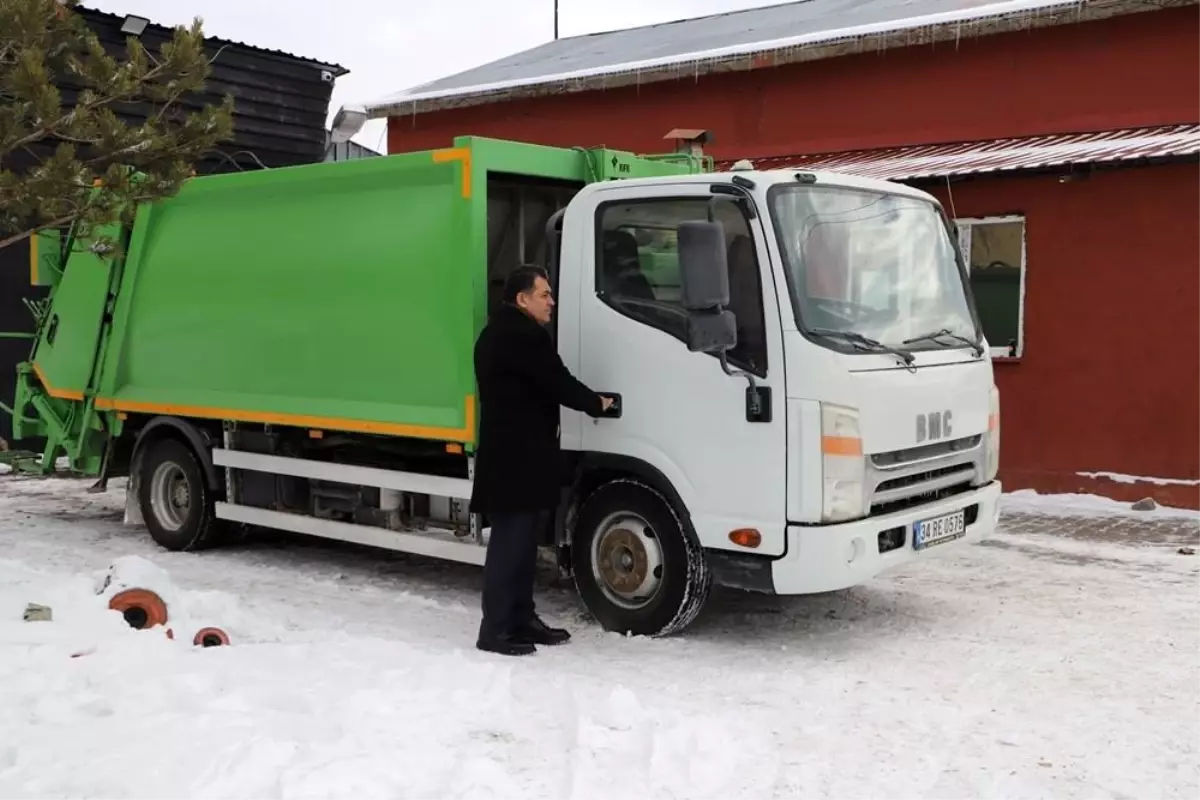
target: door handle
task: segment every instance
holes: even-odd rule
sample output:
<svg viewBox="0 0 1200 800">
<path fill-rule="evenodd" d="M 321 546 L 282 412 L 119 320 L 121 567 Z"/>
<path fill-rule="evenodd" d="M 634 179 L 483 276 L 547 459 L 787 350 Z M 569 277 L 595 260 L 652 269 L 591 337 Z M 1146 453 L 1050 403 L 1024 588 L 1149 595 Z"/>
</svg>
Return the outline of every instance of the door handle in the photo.
<svg viewBox="0 0 1200 800">
<path fill-rule="evenodd" d="M 613 403 L 606 411 L 602 412 L 601 418 L 612 419 L 619 419 L 622 415 L 622 398 L 620 394 L 616 393 L 600 391 L 598 394 L 609 397 L 613 399 Z"/>
</svg>

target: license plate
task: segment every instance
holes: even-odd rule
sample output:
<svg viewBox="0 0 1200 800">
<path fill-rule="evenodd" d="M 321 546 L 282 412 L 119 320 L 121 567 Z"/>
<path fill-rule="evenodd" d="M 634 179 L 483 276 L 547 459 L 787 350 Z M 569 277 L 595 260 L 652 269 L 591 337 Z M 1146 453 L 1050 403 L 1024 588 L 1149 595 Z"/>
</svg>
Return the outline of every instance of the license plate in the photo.
<svg viewBox="0 0 1200 800">
<path fill-rule="evenodd" d="M 950 514 L 914 523 L 913 540 L 913 549 L 923 549 L 960 538 L 965 534 L 965 510 L 960 510 Z"/>
</svg>

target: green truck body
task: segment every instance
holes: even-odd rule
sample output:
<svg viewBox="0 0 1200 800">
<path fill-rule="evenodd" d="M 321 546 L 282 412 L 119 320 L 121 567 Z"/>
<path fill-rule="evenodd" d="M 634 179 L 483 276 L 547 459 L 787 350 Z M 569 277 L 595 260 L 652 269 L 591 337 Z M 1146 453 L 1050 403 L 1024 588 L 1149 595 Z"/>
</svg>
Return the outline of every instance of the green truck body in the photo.
<svg viewBox="0 0 1200 800">
<path fill-rule="evenodd" d="M 42 241 L 32 273 L 55 288 L 30 360 L 18 380 L 16 432 L 18 437 L 45 436 L 49 442 L 40 466 L 48 471 L 61 447 L 77 470 L 97 473 L 108 440 L 132 413 L 289 426 L 444 441 L 473 451 L 477 421 L 472 364 L 472 345 L 485 319 L 498 261 L 535 260 L 531 241 L 544 239 L 545 220 L 587 182 L 620 178 L 661 176 L 699 171 L 698 160 L 673 156 L 645 157 L 609 150 L 562 149 L 464 136 L 445 149 L 334 163 L 194 178 L 173 198 L 140 208 L 131 231 L 108 231 L 125 243 L 125 256 L 112 260 L 78 248 L 56 264 L 54 240 Z"/>
</svg>

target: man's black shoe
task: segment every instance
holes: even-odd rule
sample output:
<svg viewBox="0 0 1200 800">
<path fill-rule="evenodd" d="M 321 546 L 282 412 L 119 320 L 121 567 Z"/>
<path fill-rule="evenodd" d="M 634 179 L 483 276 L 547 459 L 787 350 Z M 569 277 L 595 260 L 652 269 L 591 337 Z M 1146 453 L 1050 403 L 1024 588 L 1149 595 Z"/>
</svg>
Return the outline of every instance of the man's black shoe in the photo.
<svg viewBox="0 0 1200 800">
<path fill-rule="evenodd" d="M 537 651 L 533 643 L 520 640 L 515 637 L 507 636 L 480 636 L 476 645 L 479 650 L 507 656 L 516 656 L 533 654 Z"/>
<path fill-rule="evenodd" d="M 564 629 L 548 627 L 539 617 L 534 617 L 532 620 L 520 626 L 513 632 L 512 637 L 514 641 L 527 643 L 531 645 L 540 645 L 551 646 L 563 644 L 570 640 L 570 633 Z"/>
</svg>

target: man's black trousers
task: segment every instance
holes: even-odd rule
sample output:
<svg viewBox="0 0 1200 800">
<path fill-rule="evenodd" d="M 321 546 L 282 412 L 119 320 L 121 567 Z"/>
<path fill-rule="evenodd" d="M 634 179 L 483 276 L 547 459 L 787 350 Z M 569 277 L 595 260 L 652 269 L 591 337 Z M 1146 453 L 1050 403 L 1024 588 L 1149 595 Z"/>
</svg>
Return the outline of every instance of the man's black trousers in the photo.
<svg viewBox="0 0 1200 800">
<path fill-rule="evenodd" d="M 533 594 L 538 538 L 548 519 L 549 511 L 497 513 L 489 515 L 491 529 L 484 569 L 484 586 L 482 596 L 483 619 L 480 636 L 503 637 L 534 618 L 534 605 Z"/>
</svg>

